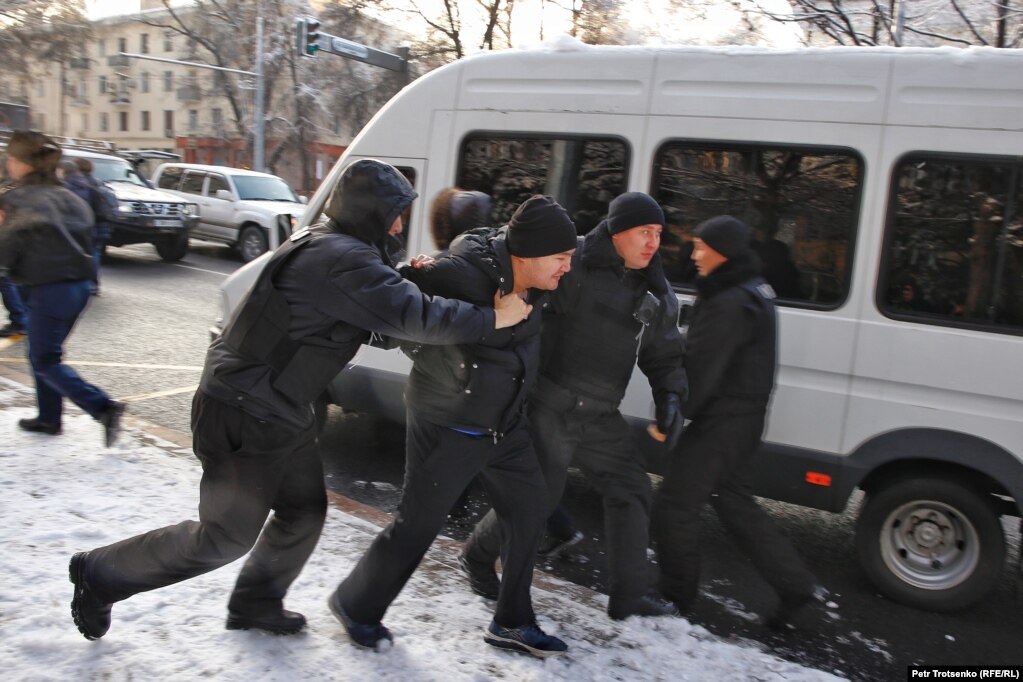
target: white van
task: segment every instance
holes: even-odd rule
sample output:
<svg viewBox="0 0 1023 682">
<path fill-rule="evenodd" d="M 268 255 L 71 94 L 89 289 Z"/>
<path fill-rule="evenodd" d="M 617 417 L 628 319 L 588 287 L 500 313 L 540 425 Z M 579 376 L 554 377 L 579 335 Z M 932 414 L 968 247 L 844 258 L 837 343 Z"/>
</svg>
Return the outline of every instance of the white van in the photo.
<svg viewBox="0 0 1023 682">
<path fill-rule="evenodd" d="M 1023 142 L 1023 50 L 838 48 L 779 51 L 751 48 L 574 47 L 481 54 L 440 68 L 404 88 L 358 135 L 311 201 L 307 217 L 318 215 L 341 170 L 359 158 L 378 158 L 405 170 L 421 195 L 407 224 L 408 254 L 431 252 L 427 206 L 442 188 L 455 185 L 492 195 L 497 225 L 504 223 L 518 203 L 535 192 L 553 195 L 570 211 L 582 232 L 597 224 L 614 195 L 631 190 L 648 191 L 663 205 L 669 222 L 661 249 L 667 270 L 684 304 L 692 299 L 689 232 L 701 219 L 728 212 L 754 225 L 767 276 L 780 295 L 780 371 L 756 481 L 761 496 L 840 513 L 858 487 L 865 492 L 855 540 L 863 568 L 882 593 L 905 603 L 933 610 L 957 610 L 975 603 L 995 584 L 1007 553 L 1001 517 L 1018 517 L 1023 499 Z M 331 400 L 347 408 L 403 418 L 401 393 L 410 364 L 400 352 L 366 347 L 332 387 Z M 622 409 L 637 421 L 653 419 L 652 399 L 644 378 L 636 374 Z M 239 272 L 224 288 L 225 319 L 255 275 L 260 261 Z"/>
</svg>

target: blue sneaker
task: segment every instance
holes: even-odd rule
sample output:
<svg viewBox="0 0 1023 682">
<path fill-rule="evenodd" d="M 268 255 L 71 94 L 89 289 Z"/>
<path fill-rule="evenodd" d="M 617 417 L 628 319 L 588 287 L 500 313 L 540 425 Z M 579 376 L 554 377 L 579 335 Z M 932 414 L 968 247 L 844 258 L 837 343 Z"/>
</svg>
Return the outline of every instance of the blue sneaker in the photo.
<svg viewBox="0 0 1023 682">
<path fill-rule="evenodd" d="M 360 647 L 382 652 L 390 648 L 393 641 L 393 637 L 388 628 L 381 623 L 370 625 L 356 623 L 350 618 L 341 605 L 338 593 L 335 591 L 328 600 L 328 605 L 332 613 L 344 627 L 353 643 Z"/>
<path fill-rule="evenodd" d="M 545 634 L 535 622 L 516 628 L 505 628 L 493 621 L 484 632 L 484 639 L 490 645 L 500 648 L 525 653 L 542 658 L 561 655 L 567 651 L 567 644 L 558 638 Z"/>
</svg>

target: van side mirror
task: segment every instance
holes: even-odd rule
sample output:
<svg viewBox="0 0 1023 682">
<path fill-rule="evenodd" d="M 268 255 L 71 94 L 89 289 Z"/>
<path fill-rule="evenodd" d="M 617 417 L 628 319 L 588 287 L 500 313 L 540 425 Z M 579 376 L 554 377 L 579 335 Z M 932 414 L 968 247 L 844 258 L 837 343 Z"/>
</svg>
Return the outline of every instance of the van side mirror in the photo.
<svg viewBox="0 0 1023 682">
<path fill-rule="evenodd" d="M 228 201 L 233 201 L 233 197 L 230 191 L 225 189 L 218 189 L 215 193 L 216 198 Z"/>
<path fill-rule="evenodd" d="M 306 205 L 308 204 L 308 198 L 305 196 L 301 196 L 300 194 L 299 199 L 299 203 Z"/>
</svg>

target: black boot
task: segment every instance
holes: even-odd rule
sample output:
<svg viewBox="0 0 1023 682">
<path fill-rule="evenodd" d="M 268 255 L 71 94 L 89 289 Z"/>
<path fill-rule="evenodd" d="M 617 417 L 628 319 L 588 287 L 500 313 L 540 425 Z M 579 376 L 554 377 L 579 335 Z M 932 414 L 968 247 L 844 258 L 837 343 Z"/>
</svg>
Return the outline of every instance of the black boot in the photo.
<svg viewBox="0 0 1023 682">
<path fill-rule="evenodd" d="M 672 602 L 653 595 L 645 595 L 637 598 L 625 599 L 617 599 L 613 597 L 609 600 L 608 615 L 614 620 L 623 620 L 632 616 L 648 617 L 665 616 L 680 616 L 680 612 L 677 606 Z"/>
<path fill-rule="evenodd" d="M 775 611 L 764 619 L 764 624 L 771 629 L 778 630 L 795 629 L 797 617 L 812 606 L 827 606 L 831 608 L 837 607 L 830 601 L 830 594 L 824 586 L 816 585 L 811 594 L 801 594 L 783 595 L 778 606 Z"/>
<path fill-rule="evenodd" d="M 56 435 L 61 433 L 62 428 L 60 423 L 53 424 L 41 421 L 39 418 L 27 418 L 19 420 L 18 425 L 21 429 L 32 432 L 44 433 L 50 435 Z"/>
<path fill-rule="evenodd" d="M 81 633 L 89 640 L 95 640 L 105 635 L 111 625 L 111 612 L 112 604 L 105 602 L 95 594 L 85 577 L 87 553 L 75 553 L 69 563 L 69 578 L 74 586 L 74 592 L 71 604 L 71 611 L 74 622 Z"/>
<path fill-rule="evenodd" d="M 471 590 L 476 594 L 490 600 L 497 600 L 501 583 L 492 564 L 488 564 L 475 561 L 471 559 L 463 552 L 458 558 L 459 565 L 468 579 Z"/>
<path fill-rule="evenodd" d="M 306 619 L 302 614 L 283 609 L 257 614 L 250 614 L 229 610 L 225 629 L 232 630 L 239 630 L 258 629 L 278 635 L 288 635 L 300 633 L 306 627 Z"/>
<path fill-rule="evenodd" d="M 121 430 L 121 420 L 127 406 L 122 402 L 111 400 L 107 408 L 99 415 L 99 421 L 103 424 L 105 431 L 105 443 L 106 447 L 111 447 L 117 439 Z"/>
</svg>

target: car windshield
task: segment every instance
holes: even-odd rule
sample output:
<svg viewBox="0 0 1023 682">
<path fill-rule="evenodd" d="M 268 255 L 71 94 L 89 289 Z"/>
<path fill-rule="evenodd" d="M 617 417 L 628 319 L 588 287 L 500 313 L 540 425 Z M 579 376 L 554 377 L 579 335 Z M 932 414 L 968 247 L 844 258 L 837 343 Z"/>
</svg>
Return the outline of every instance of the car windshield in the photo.
<svg viewBox="0 0 1023 682">
<path fill-rule="evenodd" d="M 275 201 L 298 202 L 298 198 L 289 186 L 280 178 L 274 176 L 268 177 L 254 176 L 237 176 L 233 177 L 240 199 L 245 200 L 264 200 Z"/>
<path fill-rule="evenodd" d="M 148 187 L 147 183 L 140 177 L 131 164 L 122 159 L 110 157 L 112 158 L 89 158 L 93 165 L 92 175 L 98 180 L 105 182 L 125 182 L 139 186 Z"/>
</svg>

